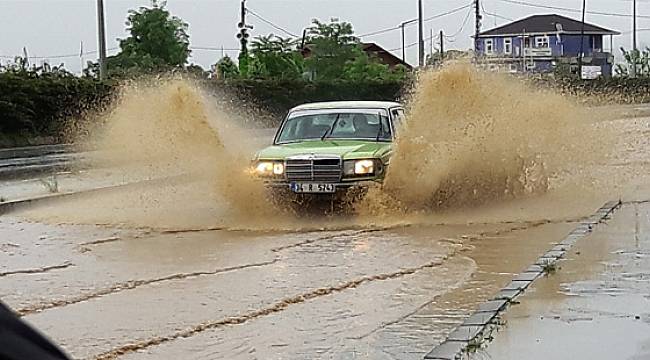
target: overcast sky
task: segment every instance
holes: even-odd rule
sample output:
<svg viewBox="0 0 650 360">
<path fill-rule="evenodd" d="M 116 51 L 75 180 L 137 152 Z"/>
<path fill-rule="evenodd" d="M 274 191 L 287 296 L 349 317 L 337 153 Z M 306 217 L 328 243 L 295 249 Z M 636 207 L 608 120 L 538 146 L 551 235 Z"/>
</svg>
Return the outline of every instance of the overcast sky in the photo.
<svg viewBox="0 0 650 360">
<path fill-rule="evenodd" d="M 5 64 L 8 59 L 21 54 L 25 46 L 33 62 L 43 61 L 34 57 L 48 57 L 52 64 L 64 63 L 70 71 L 78 72 L 80 68 L 80 45 L 83 41 L 84 53 L 97 50 L 96 0 L 0 0 L 0 61 Z M 247 7 L 293 34 L 301 34 L 314 18 L 325 20 L 335 18 L 353 23 L 357 35 L 395 26 L 417 16 L 417 0 L 248 0 Z M 191 61 L 207 68 L 221 57 L 221 50 L 211 51 L 196 48 L 226 48 L 225 53 L 236 58 L 238 44 L 236 37 L 240 2 L 236 0 L 167 0 L 169 10 L 189 24 L 190 41 L 193 48 Z M 450 15 L 425 22 L 426 37 L 432 29 L 436 34 L 441 30 L 452 37 L 447 39 L 446 49 L 468 49 L 471 45 L 470 37 L 473 32 L 473 17 L 467 8 Z M 483 30 L 509 22 L 505 19 L 517 19 L 534 14 L 557 13 L 580 19 L 580 14 L 576 12 L 529 7 L 501 0 L 482 0 L 485 12 L 500 16 L 484 15 Z M 125 37 L 125 20 L 129 9 L 150 5 L 151 0 L 104 0 L 109 54 L 114 54 L 118 45 L 117 39 Z M 624 33 L 614 38 L 614 48 L 631 45 L 631 17 L 589 14 L 586 21 Z M 587 0 L 587 9 L 597 12 L 631 14 L 632 0 Z M 472 0 L 424 0 L 425 17 L 430 17 L 469 4 Z M 367 42 L 375 42 L 401 56 L 399 30 L 361 39 Z M 547 6 L 580 9 L 583 0 L 514 0 Z M 650 29 L 650 0 L 638 0 L 638 29 Z M 286 35 L 250 15 L 248 21 L 255 26 L 251 36 L 271 34 Z M 639 46 L 650 45 L 650 31 L 639 31 Z M 407 45 L 417 41 L 416 26 L 407 28 Z M 416 63 L 417 46 L 407 48 L 407 62 Z M 84 55 L 84 60 L 96 59 L 96 53 Z"/>
</svg>

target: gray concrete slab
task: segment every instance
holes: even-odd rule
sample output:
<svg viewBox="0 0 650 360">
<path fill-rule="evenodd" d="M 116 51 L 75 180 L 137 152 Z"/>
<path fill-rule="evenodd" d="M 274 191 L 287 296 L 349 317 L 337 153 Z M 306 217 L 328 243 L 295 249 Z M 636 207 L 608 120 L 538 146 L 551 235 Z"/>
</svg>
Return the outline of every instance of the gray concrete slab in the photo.
<svg viewBox="0 0 650 360">
<path fill-rule="evenodd" d="M 496 316 L 499 313 L 495 311 L 493 312 L 477 312 L 473 314 L 463 322 L 462 326 L 484 326 L 491 322 Z"/>
<path fill-rule="evenodd" d="M 572 246 L 561 244 L 559 244 L 555 246 L 550 250 L 553 251 L 559 251 L 566 252 Z"/>
<path fill-rule="evenodd" d="M 507 290 L 503 289 L 492 299 L 497 300 L 504 300 L 511 301 L 515 298 L 521 293 L 522 293 L 522 290 L 518 289 L 512 290 Z"/>
<path fill-rule="evenodd" d="M 541 258 L 552 258 L 557 259 L 561 258 L 565 255 L 566 251 L 561 251 L 551 250 L 544 254 Z"/>
<path fill-rule="evenodd" d="M 544 271 L 544 269 L 539 265 L 534 264 L 534 265 L 529 266 L 524 272 L 525 273 L 543 273 Z"/>
<path fill-rule="evenodd" d="M 484 330 L 484 326 L 463 326 L 461 325 L 452 332 L 447 339 L 447 341 L 461 341 L 468 342 L 473 340 L 477 338 L 482 332 Z"/>
<path fill-rule="evenodd" d="M 457 359 L 460 354 L 467 348 L 467 342 L 455 341 L 445 341 L 436 347 L 423 358 L 425 359 L 430 360 L 453 360 Z"/>
<path fill-rule="evenodd" d="M 543 273 L 543 270 L 540 266 L 538 271 L 528 272 L 524 272 L 520 274 L 519 274 L 513 278 L 513 282 L 516 281 L 533 281 Z"/>
<path fill-rule="evenodd" d="M 543 267 L 552 265 L 556 264 L 558 259 L 556 258 L 550 258 L 542 257 L 537 260 L 535 264 Z"/>
<path fill-rule="evenodd" d="M 574 236 L 568 236 L 568 237 L 564 239 L 559 243 L 557 244 L 568 246 L 572 246 L 576 244 L 579 239 L 583 238 L 583 236 L 578 236 L 580 237 Z"/>
<path fill-rule="evenodd" d="M 508 302 L 507 300 L 500 299 L 498 300 L 494 300 L 485 302 L 480 305 L 477 311 L 478 312 L 496 312 L 504 310 L 507 306 Z"/>
<path fill-rule="evenodd" d="M 532 280 L 514 280 L 509 283 L 509 284 L 505 286 L 502 290 L 525 290 L 532 282 Z"/>
</svg>

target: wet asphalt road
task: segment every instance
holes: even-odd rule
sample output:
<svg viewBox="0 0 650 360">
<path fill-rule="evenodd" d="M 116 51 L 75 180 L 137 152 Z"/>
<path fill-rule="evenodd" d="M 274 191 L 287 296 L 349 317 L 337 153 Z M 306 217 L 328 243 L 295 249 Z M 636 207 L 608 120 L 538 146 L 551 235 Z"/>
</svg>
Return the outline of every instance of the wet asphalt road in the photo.
<svg viewBox="0 0 650 360">
<path fill-rule="evenodd" d="M 474 308 L 547 248 L 550 240 L 569 232 L 572 224 L 502 224 L 463 226 L 459 225 L 297 233 L 258 233 L 215 231 L 168 233 L 80 226 L 57 226 L 29 223 L 5 216 L 0 223 L 1 243 L 0 297 L 37 327 L 51 336 L 75 358 L 146 358 L 175 359 L 336 358 L 419 359 Z M 506 261 L 502 249 L 509 249 Z"/>
</svg>

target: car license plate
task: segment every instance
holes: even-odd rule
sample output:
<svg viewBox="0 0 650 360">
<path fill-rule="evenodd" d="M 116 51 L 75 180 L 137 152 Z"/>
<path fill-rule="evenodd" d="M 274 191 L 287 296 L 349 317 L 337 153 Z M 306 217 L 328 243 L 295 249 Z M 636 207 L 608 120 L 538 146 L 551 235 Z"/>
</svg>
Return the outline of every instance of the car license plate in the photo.
<svg viewBox="0 0 650 360">
<path fill-rule="evenodd" d="M 289 184 L 291 189 L 294 193 L 333 193 L 337 190 L 335 184 L 319 183 L 294 183 Z"/>
</svg>

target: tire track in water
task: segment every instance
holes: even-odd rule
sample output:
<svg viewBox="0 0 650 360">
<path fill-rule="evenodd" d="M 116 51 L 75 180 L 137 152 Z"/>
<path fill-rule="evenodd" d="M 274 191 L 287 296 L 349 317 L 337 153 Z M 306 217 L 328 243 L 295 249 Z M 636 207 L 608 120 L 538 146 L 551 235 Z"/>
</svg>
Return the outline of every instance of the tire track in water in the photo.
<svg viewBox="0 0 650 360">
<path fill-rule="evenodd" d="M 25 269 L 8 271 L 4 272 L 0 272 L 0 277 L 4 277 L 12 275 L 23 274 L 32 274 L 45 273 L 54 270 L 64 269 L 70 267 L 74 266 L 74 264 L 70 262 L 65 262 L 65 263 L 58 265 L 47 266 L 45 267 Z"/>
<path fill-rule="evenodd" d="M 176 340 L 182 338 L 187 338 L 208 330 L 233 325 L 239 325 L 258 318 L 281 312 L 293 305 L 302 304 L 314 299 L 356 288 L 363 284 L 378 281 L 382 281 L 391 280 L 414 274 L 419 271 L 436 267 L 442 265 L 450 256 L 444 256 L 437 260 L 431 261 L 416 267 L 404 268 L 395 272 L 364 276 L 359 278 L 341 283 L 337 285 L 315 289 L 307 292 L 282 299 L 267 307 L 249 311 L 243 315 L 225 318 L 193 325 L 183 330 L 177 331 L 169 335 L 153 337 L 148 339 L 120 346 L 89 359 L 98 360 L 109 360 L 118 358 L 120 356 L 142 350 Z"/>
<path fill-rule="evenodd" d="M 239 270 L 266 266 L 271 265 L 279 261 L 279 257 L 268 261 L 235 266 L 217 269 L 213 271 L 202 271 L 186 273 L 179 273 L 152 279 L 134 280 L 118 283 L 106 288 L 96 290 L 90 293 L 59 300 L 42 303 L 21 308 L 16 311 L 20 316 L 23 316 L 42 311 L 66 306 L 86 301 L 108 295 L 119 293 L 123 291 L 132 290 L 142 286 L 169 281 L 187 279 L 202 276 L 207 276 L 220 274 Z"/>
<path fill-rule="evenodd" d="M 143 286 L 167 281 L 187 279 L 202 276 L 216 275 L 229 272 L 251 268 L 267 266 L 274 264 L 282 260 L 281 256 L 277 256 L 272 260 L 249 264 L 240 265 L 218 269 L 211 271 L 204 271 L 185 273 L 173 274 L 162 277 L 151 279 L 131 280 L 114 284 L 108 288 L 99 289 L 89 293 L 58 300 L 49 301 L 23 307 L 16 311 L 19 316 L 24 316 L 38 312 L 62 307 L 121 292 L 134 289 Z M 382 229 L 374 229 L 370 230 L 361 230 L 350 233 L 334 234 L 320 237 L 284 246 L 271 249 L 271 252 L 276 254 L 284 250 L 309 244 L 314 242 L 327 240 L 342 237 L 350 237 L 369 232 L 382 231 Z M 117 237 L 111 237 L 103 239 L 95 240 L 77 245 L 82 249 L 86 246 L 104 244 L 128 239 Z M 24 270 L 16 273 L 28 273 L 25 271 L 30 271 L 34 273 L 39 272 L 32 270 Z M 51 270 L 57 268 L 62 268 L 60 265 L 44 269 Z M 0 273 L 1 278 L 4 273 Z"/>
<path fill-rule="evenodd" d="M 366 233 L 379 232 L 389 230 L 382 228 L 374 228 L 370 229 L 359 230 L 355 231 L 346 233 L 341 233 L 328 235 L 306 240 L 295 243 L 282 246 L 271 249 L 272 252 L 277 253 L 286 250 L 307 245 L 322 241 L 334 239 L 341 237 L 352 237 Z"/>
</svg>

